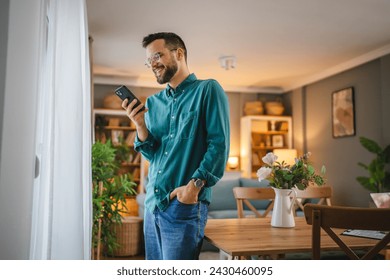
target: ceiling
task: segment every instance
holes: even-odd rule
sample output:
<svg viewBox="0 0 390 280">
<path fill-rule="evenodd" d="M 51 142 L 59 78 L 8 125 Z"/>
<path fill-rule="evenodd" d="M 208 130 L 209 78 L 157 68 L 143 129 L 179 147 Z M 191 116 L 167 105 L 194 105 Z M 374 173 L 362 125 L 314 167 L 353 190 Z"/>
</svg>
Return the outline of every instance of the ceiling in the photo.
<svg viewBox="0 0 390 280">
<path fill-rule="evenodd" d="M 103 83 L 124 83 L 128 85 L 154 87 L 158 85 L 151 70 L 144 66 L 145 52 L 141 45 L 142 38 L 151 33 L 162 31 L 171 31 L 181 36 L 185 42 L 188 50 L 188 64 L 191 72 L 195 73 L 199 79 L 213 78 L 219 81 L 227 91 L 250 92 L 282 93 L 348 69 L 390 53 L 390 0 L 331 0 L 323 1 L 301 0 L 162 0 L 87 0 L 89 32 L 93 39 L 93 56 L 95 81 Z M 219 56 L 234 55 L 237 60 L 235 69 L 226 70 L 220 66 Z"/>
</svg>

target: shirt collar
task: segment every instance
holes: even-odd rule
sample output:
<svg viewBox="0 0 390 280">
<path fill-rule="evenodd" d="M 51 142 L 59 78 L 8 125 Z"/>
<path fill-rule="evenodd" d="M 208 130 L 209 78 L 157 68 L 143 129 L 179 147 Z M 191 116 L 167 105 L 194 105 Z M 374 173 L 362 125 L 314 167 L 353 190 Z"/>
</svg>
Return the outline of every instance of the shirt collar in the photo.
<svg viewBox="0 0 390 280">
<path fill-rule="evenodd" d="M 185 91 L 186 88 L 195 81 L 197 80 L 197 77 L 192 73 L 177 86 L 176 89 L 173 89 L 168 83 L 166 89 L 166 94 L 168 97 L 175 96 L 176 96 Z"/>
</svg>

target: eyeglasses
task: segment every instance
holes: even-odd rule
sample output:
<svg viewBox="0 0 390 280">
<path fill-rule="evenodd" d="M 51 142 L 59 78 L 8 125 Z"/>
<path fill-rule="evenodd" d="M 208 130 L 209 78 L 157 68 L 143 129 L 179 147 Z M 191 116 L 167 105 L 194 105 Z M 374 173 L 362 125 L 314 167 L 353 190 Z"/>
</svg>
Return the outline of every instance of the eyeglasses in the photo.
<svg viewBox="0 0 390 280">
<path fill-rule="evenodd" d="M 159 61 L 164 54 L 160 52 L 156 52 L 158 53 L 155 53 L 150 57 L 145 60 L 145 65 L 149 68 L 150 68 L 152 64 Z M 174 49 L 168 50 L 171 51 L 175 51 L 178 49 L 176 48 Z"/>
</svg>

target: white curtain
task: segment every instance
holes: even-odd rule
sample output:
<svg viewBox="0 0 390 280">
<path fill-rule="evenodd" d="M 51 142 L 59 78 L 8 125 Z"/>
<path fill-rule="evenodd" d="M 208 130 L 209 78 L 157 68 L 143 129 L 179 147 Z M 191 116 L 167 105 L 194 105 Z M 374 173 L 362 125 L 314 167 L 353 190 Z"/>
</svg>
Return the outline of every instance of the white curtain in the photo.
<svg viewBox="0 0 390 280">
<path fill-rule="evenodd" d="M 32 213 L 32 229 L 30 251 L 30 259 L 90 259 L 91 251 L 91 196 L 91 93 L 87 20 L 85 0 L 42 0 L 44 18 L 42 26 L 42 48 L 41 59 L 40 84 L 38 105 L 36 150 L 37 160 Z"/>
</svg>

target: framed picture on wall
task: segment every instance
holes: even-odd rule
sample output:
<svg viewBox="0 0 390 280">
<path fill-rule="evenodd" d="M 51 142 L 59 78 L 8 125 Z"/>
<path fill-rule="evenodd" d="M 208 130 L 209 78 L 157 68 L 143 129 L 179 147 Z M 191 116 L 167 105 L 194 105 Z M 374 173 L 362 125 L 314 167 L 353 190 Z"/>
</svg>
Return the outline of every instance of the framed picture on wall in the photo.
<svg viewBox="0 0 390 280">
<path fill-rule="evenodd" d="M 283 135 L 273 135 L 272 138 L 272 146 L 275 147 L 282 147 L 284 146 L 284 142 Z"/>
<path fill-rule="evenodd" d="M 334 138 L 353 136 L 356 134 L 355 127 L 355 118 L 354 99 L 354 95 L 353 86 L 348 88 L 342 89 L 332 93 L 332 133 Z"/>
</svg>

